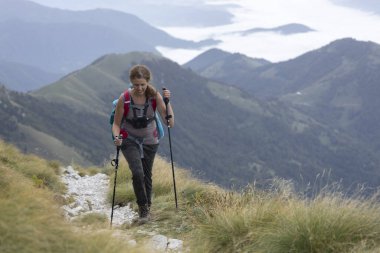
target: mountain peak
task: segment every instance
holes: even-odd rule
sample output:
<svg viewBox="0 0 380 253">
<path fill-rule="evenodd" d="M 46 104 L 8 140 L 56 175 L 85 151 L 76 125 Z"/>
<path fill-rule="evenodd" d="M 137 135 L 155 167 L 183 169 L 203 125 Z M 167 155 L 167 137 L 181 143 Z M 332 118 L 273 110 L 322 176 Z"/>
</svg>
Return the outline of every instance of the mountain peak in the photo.
<svg viewBox="0 0 380 253">
<path fill-rule="evenodd" d="M 373 58 L 372 56 L 376 55 L 380 57 L 380 45 L 370 41 L 360 41 L 353 38 L 343 38 L 334 41 L 321 48 L 310 53 L 316 52 L 320 52 L 325 53 L 333 57 L 343 57 L 347 59 L 364 59 L 364 58 L 369 60 Z M 308 56 L 308 53 L 304 54 Z"/>
<path fill-rule="evenodd" d="M 347 37 L 348 38 L 344 38 L 338 39 L 328 44 L 324 47 L 321 48 L 336 48 L 342 50 L 346 50 L 350 48 L 367 48 L 372 47 L 374 46 L 379 47 L 379 45 L 373 42 L 369 41 L 364 41 L 356 40 L 355 38 Z"/>
<path fill-rule="evenodd" d="M 212 48 L 200 54 L 185 64 L 183 65 L 191 68 L 195 66 L 192 66 L 194 62 L 203 62 L 202 66 L 210 65 L 213 62 L 221 60 L 231 55 L 231 53 L 227 52 L 217 48 Z"/>
<path fill-rule="evenodd" d="M 231 54 L 231 53 L 228 52 L 217 48 L 214 48 L 210 49 L 204 52 L 202 55 L 213 56 L 227 56 Z"/>
</svg>

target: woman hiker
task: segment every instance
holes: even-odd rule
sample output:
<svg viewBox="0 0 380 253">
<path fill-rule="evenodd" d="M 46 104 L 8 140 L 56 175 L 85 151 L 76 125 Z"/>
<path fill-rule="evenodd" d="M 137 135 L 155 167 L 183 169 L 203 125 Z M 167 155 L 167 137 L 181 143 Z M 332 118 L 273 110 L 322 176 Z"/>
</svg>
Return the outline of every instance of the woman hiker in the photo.
<svg viewBox="0 0 380 253">
<path fill-rule="evenodd" d="M 142 224 L 148 221 L 150 217 L 150 212 L 152 189 L 152 168 L 155 156 L 159 145 L 158 132 L 154 118 L 155 108 L 159 112 L 162 119 L 166 119 L 166 106 L 163 97 L 169 99 L 171 95 L 170 90 L 164 89 L 162 96 L 153 86 L 150 82 L 152 76 L 150 71 L 146 65 L 135 65 L 130 69 L 129 78 L 132 84 L 132 88 L 120 95 L 115 111 L 114 122 L 112 126 L 112 131 L 115 145 L 120 147 L 123 154 L 127 161 L 132 174 L 133 187 L 139 209 L 139 217 L 137 222 Z M 174 127 L 174 115 L 170 101 L 167 105 L 169 117 L 169 126 Z M 130 99 L 129 110 L 125 116 L 124 103 L 126 99 Z M 168 120 L 162 120 L 166 124 Z M 121 135 L 122 139 L 117 138 Z"/>
</svg>

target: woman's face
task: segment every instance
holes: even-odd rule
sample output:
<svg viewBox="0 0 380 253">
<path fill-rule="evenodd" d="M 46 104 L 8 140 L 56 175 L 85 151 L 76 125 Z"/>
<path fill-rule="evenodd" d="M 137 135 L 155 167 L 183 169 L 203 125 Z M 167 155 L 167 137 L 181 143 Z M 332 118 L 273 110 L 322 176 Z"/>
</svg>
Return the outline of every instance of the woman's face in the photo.
<svg viewBox="0 0 380 253">
<path fill-rule="evenodd" d="M 144 78 L 136 78 L 131 81 L 136 95 L 141 95 L 145 94 L 145 91 L 147 87 L 148 83 Z"/>
</svg>

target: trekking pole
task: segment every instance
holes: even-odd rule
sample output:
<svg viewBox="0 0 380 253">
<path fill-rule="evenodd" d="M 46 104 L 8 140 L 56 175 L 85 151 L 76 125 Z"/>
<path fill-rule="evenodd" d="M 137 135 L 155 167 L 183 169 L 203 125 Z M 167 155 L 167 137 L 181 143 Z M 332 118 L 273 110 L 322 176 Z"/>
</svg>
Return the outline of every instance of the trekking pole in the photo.
<svg viewBox="0 0 380 253">
<path fill-rule="evenodd" d="M 172 118 L 172 115 L 169 115 L 168 112 L 168 108 L 169 98 L 164 98 L 164 102 L 166 106 L 166 117 L 165 117 L 167 124 L 169 140 L 170 154 L 172 170 L 173 182 L 175 198 L 175 201 L 176 209 L 178 209 L 177 194 L 175 177 L 175 173 L 174 168 L 172 151 L 171 140 L 170 127 L 169 123 L 169 119 Z M 166 88 L 163 88 L 163 90 L 166 90 Z"/>
<path fill-rule="evenodd" d="M 116 184 L 117 178 L 117 174 L 119 162 L 119 158 L 120 146 L 118 146 L 117 149 L 116 158 L 111 161 L 111 165 L 115 167 L 114 185 L 113 192 L 112 202 L 111 215 L 110 227 L 112 228 L 113 214 L 114 208 L 115 196 Z M 117 137 L 120 138 L 120 137 L 121 136 Z"/>
</svg>

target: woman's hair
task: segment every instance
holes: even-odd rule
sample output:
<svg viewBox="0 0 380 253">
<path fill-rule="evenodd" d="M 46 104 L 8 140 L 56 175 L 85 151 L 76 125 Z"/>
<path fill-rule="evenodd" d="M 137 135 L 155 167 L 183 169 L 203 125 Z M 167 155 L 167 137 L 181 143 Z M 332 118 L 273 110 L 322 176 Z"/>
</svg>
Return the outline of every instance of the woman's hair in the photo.
<svg viewBox="0 0 380 253">
<path fill-rule="evenodd" d="M 134 65 L 130 70 L 129 75 L 130 81 L 131 81 L 136 78 L 139 79 L 143 78 L 144 79 L 148 82 L 148 85 L 146 90 L 145 93 L 147 97 L 155 97 L 157 92 L 156 90 L 150 82 L 150 81 L 152 78 L 151 72 L 147 66 L 145 65 Z"/>
</svg>

